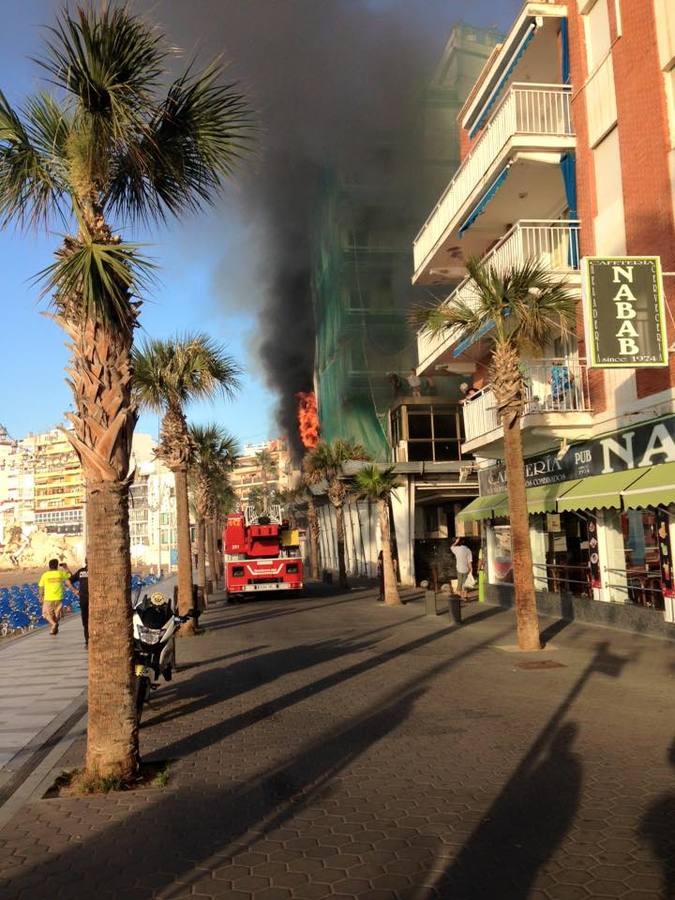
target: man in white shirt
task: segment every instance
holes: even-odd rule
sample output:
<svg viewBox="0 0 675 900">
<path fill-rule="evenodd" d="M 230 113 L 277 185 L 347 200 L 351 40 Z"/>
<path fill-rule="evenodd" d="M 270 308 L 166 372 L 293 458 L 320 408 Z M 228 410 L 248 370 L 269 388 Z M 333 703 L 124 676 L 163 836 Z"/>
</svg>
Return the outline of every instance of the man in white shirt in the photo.
<svg viewBox="0 0 675 900">
<path fill-rule="evenodd" d="M 472 571 L 473 560 L 470 548 L 464 544 L 462 538 L 457 537 L 451 547 L 452 552 L 456 559 L 457 576 L 459 593 L 462 600 L 466 600 L 467 593 L 465 585 L 468 574 Z"/>
</svg>

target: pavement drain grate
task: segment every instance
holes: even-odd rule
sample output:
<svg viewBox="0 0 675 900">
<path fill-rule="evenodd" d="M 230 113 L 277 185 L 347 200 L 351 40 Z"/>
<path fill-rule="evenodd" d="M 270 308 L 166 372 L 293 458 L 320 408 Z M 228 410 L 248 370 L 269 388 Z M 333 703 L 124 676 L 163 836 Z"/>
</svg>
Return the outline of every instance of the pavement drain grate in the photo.
<svg viewBox="0 0 675 900">
<path fill-rule="evenodd" d="M 514 667 L 526 670 L 545 669 L 557 668 L 562 667 L 567 667 L 563 664 L 553 660 L 539 660 L 537 661 L 524 661 L 516 663 Z"/>
</svg>

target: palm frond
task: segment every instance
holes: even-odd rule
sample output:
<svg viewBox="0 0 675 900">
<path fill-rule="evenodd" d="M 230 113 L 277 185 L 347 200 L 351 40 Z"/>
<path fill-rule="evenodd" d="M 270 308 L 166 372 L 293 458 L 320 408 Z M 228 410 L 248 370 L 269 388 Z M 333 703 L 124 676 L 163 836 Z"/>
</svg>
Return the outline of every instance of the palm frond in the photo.
<svg viewBox="0 0 675 900">
<path fill-rule="evenodd" d="M 400 481 L 392 466 L 381 471 L 377 466 L 370 465 L 363 468 L 354 478 L 354 485 L 358 496 L 365 499 L 376 500 L 387 499 L 400 484 Z"/>
<path fill-rule="evenodd" d="M 67 190 L 64 175 L 62 151 L 67 129 L 66 116 L 57 117 L 54 105 L 39 97 L 29 103 L 26 110 L 26 121 L 12 108 L 4 94 L 0 91 L 0 221 L 3 228 L 14 219 L 22 226 L 43 226 L 54 212 L 64 218 L 64 196 Z"/>
<path fill-rule="evenodd" d="M 47 51 L 45 58 L 36 60 L 50 75 L 54 83 L 74 97 L 78 114 L 95 130 L 106 132 L 118 140 L 123 141 L 129 128 L 135 128 L 152 102 L 153 94 L 164 68 L 163 64 L 170 51 L 161 32 L 148 26 L 140 17 L 131 14 L 126 7 L 103 6 L 100 10 L 91 3 L 72 14 L 65 8 L 54 27 L 49 28 L 50 39 L 46 41 Z"/>
<path fill-rule="evenodd" d="M 171 85 L 164 101 L 137 144 L 127 142 L 126 149 L 115 159 L 106 201 L 118 213 L 141 220 L 178 214 L 185 209 L 195 210 L 214 202 L 224 182 L 246 150 L 252 137 L 253 119 L 245 98 L 233 84 L 219 83 L 223 70 L 220 64 L 214 63 L 201 72 L 195 73 L 190 69 Z"/>
<path fill-rule="evenodd" d="M 79 241 L 71 238 L 66 238 L 63 249 L 59 253 L 56 262 L 40 272 L 35 279 L 44 283 L 44 294 L 52 293 L 52 302 L 58 312 L 71 320 L 80 321 L 87 319 L 104 321 L 113 326 L 126 330 L 134 328 L 137 304 L 132 301 L 132 297 L 141 293 L 152 276 L 154 264 L 138 252 L 141 245 L 130 243 L 100 243 L 90 240 Z"/>
<path fill-rule="evenodd" d="M 223 346 L 205 334 L 193 333 L 166 340 L 150 339 L 134 350 L 135 390 L 140 404 L 156 410 L 162 410 L 171 405 L 182 408 L 192 400 L 210 398 L 219 393 L 232 397 L 239 388 L 241 369 L 234 359 L 228 355 Z"/>
</svg>

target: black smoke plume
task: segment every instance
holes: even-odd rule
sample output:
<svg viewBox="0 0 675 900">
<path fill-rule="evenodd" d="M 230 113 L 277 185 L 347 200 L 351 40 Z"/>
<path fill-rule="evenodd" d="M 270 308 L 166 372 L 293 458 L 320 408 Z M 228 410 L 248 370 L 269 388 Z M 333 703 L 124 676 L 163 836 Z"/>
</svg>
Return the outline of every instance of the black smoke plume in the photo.
<svg viewBox="0 0 675 900">
<path fill-rule="evenodd" d="M 251 273 L 251 290 L 243 305 L 250 305 L 252 296 L 258 295 L 259 322 L 255 343 L 269 388 L 277 394 L 277 422 L 300 453 L 296 418 L 297 392 L 312 390 L 315 336 L 310 283 L 310 254 L 322 173 L 336 165 L 356 169 L 377 141 L 397 134 L 402 148 L 415 125 L 415 108 L 420 89 L 437 62 L 453 23 L 464 16 L 476 24 L 504 26 L 517 10 L 517 0 L 253 0 L 150 0 L 140 4 L 178 46 L 205 57 L 223 54 L 231 63 L 232 76 L 243 84 L 257 110 L 260 127 L 257 159 L 246 168 L 238 200 L 252 229 L 256 266 Z M 221 277 L 227 279 L 228 258 L 221 268 Z"/>
</svg>

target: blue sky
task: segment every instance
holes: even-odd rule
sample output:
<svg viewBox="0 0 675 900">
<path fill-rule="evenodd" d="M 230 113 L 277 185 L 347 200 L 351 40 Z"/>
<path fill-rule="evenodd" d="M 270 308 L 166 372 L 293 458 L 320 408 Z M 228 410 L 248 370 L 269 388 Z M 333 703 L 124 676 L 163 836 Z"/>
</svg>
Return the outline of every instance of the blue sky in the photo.
<svg viewBox="0 0 675 900">
<path fill-rule="evenodd" d="M 255 223 L 245 191 L 234 184 L 218 210 L 145 234 L 119 228 L 125 238 L 149 243 L 146 251 L 158 265 L 159 280 L 142 311 L 141 321 L 145 334 L 162 338 L 189 330 L 203 330 L 224 343 L 245 371 L 241 392 L 235 400 L 195 406 L 188 411 L 190 419 L 201 422 L 216 420 L 235 434 L 242 443 L 278 436 L 274 413 L 277 398 L 264 383 L 261 363 L 255 352 L 259 311 L 265 304 L 262 257 L 270 243 L 264 223 Z M 68 357 L 63 332 L 42 313 L 47 309 L 31 279 L 51 262 L 60 235 L 22 234 L 9 230 L 0 233 L 0 267 L 3 289 L 0 364 L 0 421 L 16 438 L 58 424 L 71 403 L 63 372 Z M 10 0 L 13 15 L 5 17 L 0 38 L 0 86 L 13 105 L 20 105 L 26 96 L 45 87 L 38 67 L 29 57 L 41 54 L 41 25 L 52 24 L 63 0 Z M 422 20 L 431 26 L 447 20 L 448 34 L 452 20 L 460 16 L 479 23 L 508 23 L 520 0 L 366 0 L 375 7 L 390 7 L 409 17 L 411 4 L 421 4 Z M 189 47 L 217 42 L 216 52 L 222 49 L 218 39 L 192 21 L 199 12 L 205 22 L 213 0 L 192 0 L 190 16 L 182 24 L 182 37 Z M 160 12 L 172 19 L 185 12 L 186 0 L 134 0 L 133 7 L 145 6 L 162 21 Z M 157 433 L 157 416 L 142 415 L 138 429 Z"/>
<path fill-rule="evenodd" d="M 236 400 L 196 405 L 189 410 L 190 419 L 202 422 L 216 420 L 236 434 L 243 443 L 276 436 L 273 412 L 274 398 L 258 376 L 259 364 L 248 349 L 255 338 L 256 319 L 249 310 L 256 306 L 251 297 L 231 296 L 236 291 L 244 291 L 245 281 L 241 273 L 254 270 L 256 261 L 248 258 L 250 243 L 248 231 L 238 214 L 236 194 L 224 200 L 232 206 L 232 215 L 205 214 L 184 224 L 174 223 L 153 233 L 136 235 L 125 229 L 125 235 L 151 243 L 146 252 L 159 264 L 159 280 L 142 312 L 142 327 L 148 335 L 163 337 L 181 331 L 199 329 L 226 343 L 230 352 L 246 370 L 242 391 Z M 62 373 L 68 357 L 63 332 L 42 313 L 48 306 L 39 300 L 39 289 L 30 283 L 34 275 L 50 263 L 59 235 L 23 234 L 9 230 L 0 233 L 0 269 L 3 289 L 0 364 L 0 421 L 15 438 L 59 424 L 71 401 Z M 14 105 L 42 86 L 38 68 L 28 57 L 40 54 L 40 25 L 52 22 L 58 4 L 52 0 L 12 0 L 12 15 L 4 18 L 0 47 L 0 87 Z M 157 433 L 157 416 L 143 414 L 137 429 Z M 236 271 L 228 279 L 222 259 L 231 260 Z"/>
</svg>

